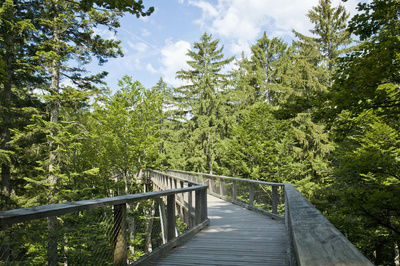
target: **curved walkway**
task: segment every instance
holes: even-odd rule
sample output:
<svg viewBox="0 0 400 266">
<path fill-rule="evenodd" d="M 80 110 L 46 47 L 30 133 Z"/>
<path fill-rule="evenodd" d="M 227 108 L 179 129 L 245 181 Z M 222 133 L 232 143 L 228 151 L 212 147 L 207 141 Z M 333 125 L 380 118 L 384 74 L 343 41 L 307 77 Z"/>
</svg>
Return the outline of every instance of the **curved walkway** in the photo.
<svg viewBox="0 0 400 266">
<path fill-rule="evenodd" d="M 155 265 L 272 265 L 288 265 L 286 252 L 288 245 L 286 229 L 283 221 L 278 221 L 209 195 L 207 195 L 208 199 L 208 216 L 210 220 L 210 226 L 200 232 L 192 239 L 166 257 L 154 262 Z"/>
</svg>

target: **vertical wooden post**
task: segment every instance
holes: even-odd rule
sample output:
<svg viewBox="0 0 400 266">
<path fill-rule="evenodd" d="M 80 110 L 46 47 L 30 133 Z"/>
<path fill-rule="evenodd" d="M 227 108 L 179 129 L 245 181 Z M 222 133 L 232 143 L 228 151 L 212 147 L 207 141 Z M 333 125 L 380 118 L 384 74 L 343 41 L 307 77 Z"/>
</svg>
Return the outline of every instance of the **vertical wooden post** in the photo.
<svg viewBox="0 0 400 266">
<path fill-rule="evenodd" d="M 214 191 L 214 182 L 213 178 L 209 178 L 211 179 L 207 179 L 209 180 L 209 184 L 207 185 L 209 185 L 209 189 L 212 194 Z"/>
<path fill-rule="evenodd" d="M 201 221 L 201 197 L 202 195 L 201 190 L 196 190 L 195 193 L 195 225 L 198 225 Z"/>
<path fill-rule="evenodd" d="M 224 190 L 224 182 L 222 178 L 220 178 L 220 191 L 219 192 L 220 196 L 223 196 Z"/>
<path fill-rule="evenodd" d="M 115 235 L 114 238 L 114 261 L 113 259 L 114 264 L 119 266 L 126 265 L 127 261 L 127 252 L 126 229 L 126 203 L 122 204 L 114 205 L 114 229 L 113 231 Z"/>
<path fill-rule="evenodd" d="M 168 241 L 172 240 L 176 235 L 175 229 L 176 225 L 175 208 L 175 194 L 173 194 L 167 196 L 167 237 Z"/>
<path fill-rule="evenodd" d="M 208 217 L 207 208 L 207 189 L 203 189 L 202 191 L 201 189 L 201 222 L 205 221 Z"/>
<path fill-rule="evenodd" d="M 249 205 L 252 206 L 253 206 L 254 196 L 254 184 L 250 182 L 249 183 Z"/>
<path fill-rule="evenodd" d="M 193 213 L 192 191 L 190 191 L 188 195 L 188 214 L 189 224 L 189 228 L 192 228 L 193 226 L 192 211 Z M 190 187 L 193 185 L 190 183 L 187 185 Z"/>
<path fill-rule="evenodd" d="M 58 258 L 57 245 L 58 247 L 57 240 L 57 231 L 56 233 L 57 227 L 57 217 L 55 216 L 51 216 L 47 218 L 48 226 L 48 247 L 47 251 L 48 261 L 48 265 L 53 266 L 59 265 L 58 264 Z"/>
<path fill-rule="evenodd" d="M 156 200 L 158 204 L 160 219 L 161 230 L 162 240 L 163 244 L 167 243 L 167 220 L 165 208 L 164 202 L 161 198 L 157 198 Z"/>
<path fill-rule="evenodd" d="M 233 201 L 236 201 L 237 193 L 236 180 L 233 180 L 233 197 L 232 195 Z"/>
<path fill-rule="evenodd" d="M 277 214 L 278 212 L 277 213 L 278 199 L 278 192 L 277 188 L 279 187 L 275 186 L 272 186 L 272 213 Z"/>
</svg>

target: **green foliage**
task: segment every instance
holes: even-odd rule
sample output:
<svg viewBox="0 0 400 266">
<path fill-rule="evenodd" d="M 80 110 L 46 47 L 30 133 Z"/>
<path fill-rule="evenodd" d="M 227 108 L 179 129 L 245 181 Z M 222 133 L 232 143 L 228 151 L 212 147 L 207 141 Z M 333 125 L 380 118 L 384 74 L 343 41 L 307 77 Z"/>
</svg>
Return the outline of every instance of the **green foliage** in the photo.
<svg viewBox="0 0 400 266">
<path fill-rule="evenodd" d="M 189 138 L 187 139 L 185 152 L 187 156 L 187 168 L 204 172 L 212 172 L 216 164 L 216 145 L 224 136 L 227 125 L 225 119 L 227 116 L 226 110 L 227 98 L 227 84 L 228 74 L 222 74 L 223 68 L 231 62 L 233 58 L 224 59 L 222 51 L 224 47 L 218 48 L 219 40 L 212 40 L 212 36 L 205 33 L 201 37 L 199 42 L 194 42 L 194 50 L 190 50 L 187 55 L 192 59 L 187 62 L 191 69 L 178 71 L 176 76 L 189 84 L 176 89 L 175 95 L 177 102 L 177 108 L 181 115 L 180 120 L 187 122 L 183 125 L 185 132 L 185 138 Z"/>
<path fill-rule="evenodd" d="M 104 178 L 109 178 L 114 177 L 125 180 L 132 177 L 138 169 L 145 168 L 157 167 L 158 151 L 160 140 L 160 133 L 159 122 L 161 118 L 161 110 L 162 98 L 159 92 L 154 89 L 149 90 L 144 88 L 138 81 L 133 81 L 131 77 L 125 76 L 119 82 L 120 90 L 113 95 L 107 95 L 102 101 L 97 103 L 94 111 L 91 117 L 90 132 L 92 132 L 92 142 L 87 144 L 92 146 L 90 156 L 97 158 L 93 162 L 93 167 L 98 167 Z"/>
</svg>

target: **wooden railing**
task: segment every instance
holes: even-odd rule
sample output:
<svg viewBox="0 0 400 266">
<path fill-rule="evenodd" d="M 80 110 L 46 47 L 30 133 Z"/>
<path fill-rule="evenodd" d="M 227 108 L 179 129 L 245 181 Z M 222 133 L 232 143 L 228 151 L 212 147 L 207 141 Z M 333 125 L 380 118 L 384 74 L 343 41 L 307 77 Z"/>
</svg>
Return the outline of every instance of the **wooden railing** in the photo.
<svg viewBox="0 0 400 266">
<path fill-rule="evenodd" d="M 133 204 L 147 200 L 158 202 L 161 231 L 163 244 L 133 263 L 138 264 L 145 264 L 150 260 L 164 254 L 177 245 L 187 240 L 209 223 L 207 216 L 207 186 L 197 184 L 190 181 L 186 182 L 177 178 L 159 172 L 148 171 L 147 175 L 155 181 L 165 179 L 171 180 L 170 185 L 179 180 L 180 188 L 170 189 L 173 187 L 165 185 L 163 190 L 152 192 L 97 199 L 86 200 L 11 210 L 0 213 L 0 232 L 4 237 L 0 244 L 0 251 L 9 253 L 7 258 L 3 253 L 0 259 L 0 265 L 9 263 L 24 264 L 17 254 L 16 246 L 22 246 L 26 243 L 16 243 L 13 237 L 19 233 L 15 230 L 22 230 L 31 226 L 18 226 L 21 224 L 45 218 L 49 221 L 57 222 L 57 217 L 62 217 L 72 212 L 78 218 L 82 211 L 93 210 L 112 206 L 112 210 L 101 214 L 111 216 L 105 219 L 111 219 L 112 227 L 110 231 L 111 235 L 101 238 L 113 242 L 103 246 L 109 247 L 113 250 L 108 262 L 117 265 L 125 265 L 133 262 L 128 260 L 129 245 L 127 241 L 131 233 L 127 217 L 127 208 Z M 193 214 L 189 215 L 191 223 L 185 232 L 178 234 L 176 219 L 176 206 L 181 195 L 185 195 L 190 200 L 193 192 L 195 196 L 194 204 L 188 202 L 186 207 L 194 210 Z M 55 243 L 57 253 L 57 244 L 59 251 L 61 244 L 66 254 L 68 248 L 67 237 L 59 236 L 54 239 L 47 239 L 47 247 L 41 247 L 48 250 L 51 241 Z M 50 255 L 47 250 L 47 264 L 54 265 L 61 263 L 68 264 L 68 258 L 57 258 L 57 254 Z M 35 232 L 41 239 L 56 235 L 46 231 L 41 232 Z M 80 264 L 92 264 L 95 262 L 88 262 L 81 258 Z M 37 258 L 25 258 L 25 260 L 33 261 Z M 81 243 L 88 249 L 88 243 Z M 166 206 L 162 198 L 166 198 Z M 83 241 L 78 238 L 73 241 Z M 99 220 L 99 224 L 105 222 Z M 98 256 L 105 256 L 103 253 Z M 93 252 L 88 250 L 84 251 Z"/>
<path fill-rule="evenodd" d="M 209 187 L 208 193 L 231 202 L 272 217 L 279 221 L 284 218 L 290 245 L 288 252 L 290 265 L 373 265 L 351 242 L 328 221 L 292 184 L 275 183 L 216 175 L 175 170 L 167 170 L 167 174 L 178 176 L 183 179 L 193 181 L 197 183 L 207 184 Z M 267 199 L 266 203 L 260 202 L 260 197 L 256 197 L 256 186 L 263 187 L 261 198 Z M 238 183 L 242 183 L 242 192 L 238 191 Z M 268 185 L 271 189 L 265 189 Z"/>
<path fill-rule="evenodd" d="M 284 184 L 247 179 L 224 176 L 176 170 L 166 170 L 165 172 L 171 175 L 177 176 L 183 179 L 209 186 L 208 192 L 209 194 L 249 209 L 271 217 L 272 218 L 284 221 Z"/>
</svg>

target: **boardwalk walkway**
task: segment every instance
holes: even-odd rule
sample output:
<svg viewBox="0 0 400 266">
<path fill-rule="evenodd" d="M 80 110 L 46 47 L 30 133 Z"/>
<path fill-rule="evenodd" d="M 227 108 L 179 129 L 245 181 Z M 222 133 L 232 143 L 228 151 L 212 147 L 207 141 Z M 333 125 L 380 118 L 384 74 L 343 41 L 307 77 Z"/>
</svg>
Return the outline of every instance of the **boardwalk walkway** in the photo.
<svg viewBox="0 0 400 266">
<path fill-rule="evenodd" d="M 168 256 L 152 263 L 154 265 L 272 265 L 287 265 L 287 257 L 286 252 L 288 244 L 286 231 L 284 223 L 256 213 L 209 195 L 208 196 L 208 215 L 210 219 L 210 226 L 199 233 L 196 237 L 189 241 L 184 245 L 178 248 Z"/>
</svg>

